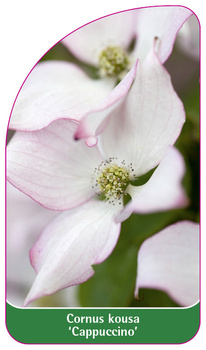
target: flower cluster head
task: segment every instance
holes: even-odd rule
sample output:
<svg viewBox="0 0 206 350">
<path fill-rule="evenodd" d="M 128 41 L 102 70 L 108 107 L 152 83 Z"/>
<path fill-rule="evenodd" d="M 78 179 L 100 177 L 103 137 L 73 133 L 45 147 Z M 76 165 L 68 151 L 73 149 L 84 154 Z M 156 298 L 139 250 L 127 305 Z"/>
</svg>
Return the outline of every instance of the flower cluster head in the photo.
<svg viewBox="0 0 206 350">
<path fill-rule="evenodd" d="M 99 65 L 100 71 L 102 76 L 115 77 L 119 75 L 123 72 L 128 69 L 129 63 L 128 55 L 126 51 L 123 49 L 117 46 L 118 47 L 112 46 L 108 46 L 100 53 L 99 58 Z"/>
<path fill-rule="evenodd" d="M 171 53 L 174 41 L 179 29 L 191 14 L 189 10 L 179 7 L 162 7 L 128 11 L 96 21 L 65 38 L 63 42 L 77 57 L 91 64 L 98 65 L 100 72 L 100 79 L 91 79 L 74 64 L 62 62 L 44 62 L 36 66 L 25 83 L 15 105 L 10 123 L 10 127 L 17 130 L 8 147 L 7 156 L 8 162 L 7 177 L 9 182 L 44 207 L 62 212 L 47 225 L 30 251 L 30 259 L 37 275 L 32 287 L 25 301 L 24 305 L 41 296 L 53 293 L 58 290 L 84 282 L 94 274 L 93 265 L 98 264 L 106 259 L 114 249 L 120 233 L 121 223 L 133 213 L 149 213 L 187 206 L 188 200 L 182 184 L 185 168 L 183 157 L 174 146 L 186 119 L 183 105 L 173 88 L 169 74 L 162 65 Z M 178 230 L 182 231 L 185 238 L 187 229 L 191 227 L 191 245 L 181 252 L 190 266 L 197 263 L 197 253 L 194 259 L 189 259 L 198 235 L 198 227 L 188 222 L 179 224 Z M 164 284 L 161 286 L 181 304 L 185 304 L 182 293 L 176 293 L 176 285 Z M 150 286 L 141 276 L 143 270 L 140 262 L 137 278 L 136 296 L 140 285 Z M 153 169 L 154 171 L 147 183 L 137 186 L 138 178 Z M 198 297 L 197 285 L 195 276 L 194 289 L 186 303 L 194 303 Z M 135 37 L 139 37 L 130 56 L 129 44 Z M 124 206 L 124 195 L 129 195 L 132 199 Z M 161 274 L 152 285 L 159 286 Z M 170 278 L 173 279 L 177 271 L 175 266 Z M 156 238 L 160 246 L 162 234 Z M 122 79 L 115 87 L 115 82 L 121 77 Z M 184 281 L 186 275 L 181 276 L 184 286 Z M 176 231 L 177 226 L 169 229 Z M 146 275 L 150 275 L 149 267 Z"/>
<path fill-rule="evenodd" d="M 104 161 L 95 169 L 94 180 L 94 184 L 93 188 L 96 187 L 97 193 L 99 195 L 103 195 L 106 200 L 115 205 L 115 201 L 120 200 L 119 204 L 121 204 L 121 198 L 123 194 L 126 194 L 126 190 L 128 186 L 130 181 L 132 181 L 135 177 L 135 175 L 131 173 L 135 170 L 132 167 L 132 163 L 128 166 L 125 165 L 125 161 L 122 161 L 120 165 L 117 164 L 114 158 L 109 158 L 108 160 Z"/>
</svg>

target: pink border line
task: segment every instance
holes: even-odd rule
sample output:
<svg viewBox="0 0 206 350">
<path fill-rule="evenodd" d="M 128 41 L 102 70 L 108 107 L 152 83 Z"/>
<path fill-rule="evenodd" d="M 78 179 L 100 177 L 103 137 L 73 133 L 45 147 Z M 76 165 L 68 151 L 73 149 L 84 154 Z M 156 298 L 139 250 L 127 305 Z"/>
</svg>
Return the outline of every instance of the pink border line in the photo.
<svg viewBox="0 0 206 350">
<path fill-rule="evenodd" d="M 185 342 L 181 343 L 23 343 L 14 338 L 9 332 L 7 327 L 6 318 L 6 300 L 7 290 L 6 277 L 7 273 L 6 264 L 6 258 L 7 242 L 6 238 L 7 228 L 7 221 L 6 223 L 7 215 L 7 195 L 6 184 L 7 182 L 6 177 L 6 173 L 7 155 L 6 150 L 7 140 L 9 125 L 13 109 L 19 94 L 24 84 L 28 77 L 35 67 L 44 56 L 56 45 L 69 35 L 84 27 L 89 24 L 110 16 L 124 12 L 137 10 L 139 9 L 163 7 L 182 7 L 187 9 L 191 11 L 196 17 L 198 21 L 200 30 L 199 34 L 200 44 L 201 42 L 201 27 L 199 19 L 195 13 L 189 8 L 185 6 L 181 5 L 158 5 L 156 6 L 149 6 L 133 8 L 116 12 L 100 17 L 81 26 L 71 32 L 58 41 L 40 58 L 27 75 L 22 84 L 17 94 L 12 107 L 9 119 L 7 126 L 7 132 L 5 146 L 5 324 L 7 331 L 12 338 L 17 342 L 21 344 L 32 345 L 179 345 L 187 343 L 193 339 L 197 334 L 200 328 L 201 322 L 201 248 L 201 207 L 200 208 L 200 226 L 199 237 L 200 241 L 199 246 L 199 257 L 200 285 L 200 293 L 199 291 L 200 299 L 200 314 L 199 327 L 196 333 L 192 338 Z M 200 114 L 199 118 L 200 126 L 199 124 L 200 140 L 200 152 L 199 159 L 201 160 L 201 44 L 199 50 L 199 60 L 200 92 L 199 102 L 200 104 Z M 200 160 L 200 185 L 199 187 L 200 199 L 199 201 L 201 206 L 201 162 Z"/>
</svg>

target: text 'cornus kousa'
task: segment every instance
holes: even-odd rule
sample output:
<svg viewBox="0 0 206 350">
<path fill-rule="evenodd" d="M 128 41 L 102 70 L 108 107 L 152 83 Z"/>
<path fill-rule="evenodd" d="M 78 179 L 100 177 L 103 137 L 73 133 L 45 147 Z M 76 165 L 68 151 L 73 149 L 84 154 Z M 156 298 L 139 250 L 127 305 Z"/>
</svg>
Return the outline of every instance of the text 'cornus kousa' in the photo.
<svg viewBox="0 0 206 350">
<path fill-rule="evenodd" d="M 147 213 L 181 207 L 187 204 L 187 198 L 181 183 L 185 170 L 183 158 L 173 145 L 180 133 L 185 119 L 184 107 L 173 88 L 168 74 L 160 62 L 153 48 L 141 67 L 137 66 L 137 74 L 132 86 L 127 95 L 122 101 L 110 110 L 107 119 L 107 126 L 95 147 L 88 147 L 83 140 L 74 141 L 74 135 L 79 122 L 66 119 L 57 120 L 41 130 L 30 132 L 16 132 L 8 146 L 7 157 L 8 164 L 7 171 L 8 181 L 20 190 L 48 209 L 63 211 L 44 230 L 30 252 L 30 258 L 37 275 L 32 287 L 25 301 L 24 305 L 41 296 L 53 293 L 58 290 L 84 282 L 95 273 L 91 265 L 99 264 L 107 258 L 115 247 L 120 233 L 121 223 L 133 213 Z M 133 181 L 157 166 L 147 183 L 135 187 Z M 128 193 L 132 200 L 124 207 L 124 197 Z M 115 91 L 118 95 L 118 86 Z"/>
<path fill-rule="evenodd" d="M 77 60 L 73 63 L 64 61 L 46 61 L 38 63 L 34 68 L 23 85 L 15 104 L 10 122 L 10 129 L 26 131 L 38 130 L 49 125 L 52 121 L 62 118 L 73 119 L 79 121 L 86 115 L 98 110 L 103 110 L 125 97 L 135 77 L 135 69 L 131 70 L 138 58 L 142 63 L 146 58 L 155 38 L 159 38 L 156 50 L 161 63 L 165 62 L 171 53 L 177 33 L 184 23 L 193 13 L 189 10 L 180 6 L 164 6 L 130 10 L 111 15 L 92 22 L 67 36 L 62 42 L 74 54 L 75 58 L 95 66 L 98 73 L 96 79 L 87 75 Z M 129 74 L 118 90 L 118 94 L 112 92 L 112 99 L 105 98 L 118 82 L 125 74 Z"/>
</svg>

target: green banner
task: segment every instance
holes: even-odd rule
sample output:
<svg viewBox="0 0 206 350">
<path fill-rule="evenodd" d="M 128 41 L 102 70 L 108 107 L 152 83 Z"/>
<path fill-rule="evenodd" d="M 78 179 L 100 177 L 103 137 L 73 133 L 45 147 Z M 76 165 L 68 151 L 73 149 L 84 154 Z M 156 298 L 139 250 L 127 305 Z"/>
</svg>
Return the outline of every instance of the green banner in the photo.
<svg viewBox="0 0 206 350">
<path fill-rule="evenodd" d="M 7 303 L 7 328 L 12 337 L 18 341 L 27 344 L 31 343 L 38 344 L 44 343 L 53 344 L 97 343 L 140 344 L 165 343 L 167 344 L 184 343 L 193 338 L 198 330 L 200 322 L 199 318 L 200 304 L 187 308 L 88 308 L 16 308 Z"/>
</svg>

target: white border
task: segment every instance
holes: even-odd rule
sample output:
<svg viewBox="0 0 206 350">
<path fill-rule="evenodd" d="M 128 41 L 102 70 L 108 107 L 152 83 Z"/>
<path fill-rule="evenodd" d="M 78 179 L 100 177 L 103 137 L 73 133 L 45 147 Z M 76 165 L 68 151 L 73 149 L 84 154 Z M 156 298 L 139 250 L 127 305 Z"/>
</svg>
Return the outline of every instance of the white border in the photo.
<svg viewBox="0 0 206 350">
<path fill-rule="evenodd" d="M 3 193 L 4 193 L 4 170 L 5 159 L 4 155 L 6 131 L 9 117 L 14 100 L 21 85 L 27 74 L 38 60 L 49 48 L 63 37 L 75 29 L 86 23 L 103 16 L 126 9 L 149 6 L 166 5 L 181 5 L 189 8 L 196 13 L 200 21 L 202 30 L 202 116 L 201 120 L 202 124 L 202 154 L 205 147 L 203 133 L 205 129 L 205 105 L 204 101 L 205 85 L 204 76 L 205 78 L 204 65 L 205 60 L 204 53 L 206 49 L 204 44 L 205 40 L 205 18 L 206 12 L 203 0 L 179 1 L 162 1 L 154 2 L 154 0 L 120 0 L 116 1 L 106 0 L 101 1 L 91 0 L 77 0 L 73 1 L 65 0 L 60 0 L 56 1 L 52 0 L 8 0 L 1 3 L 1 12 L 0 33 L 1 37 L 0 72 L 0 105 L 1 109 L 0 124 L 0 158 L 1 180 L 0 184 L 1 202 L 0 220 L 1 226 L 1 249 L 0 256 L 4 258 L 4 227 L 5 213 L 4 209 L 5 205 Z M 5 293 L 4 292 L 4 264 L 0 264 L 1 268 L 1 275 L 3 282 L 1 285 L 1 316 L 0 333 L 1 343 L 16 347 L 23 345 L 14 341 L 8 334 L 5 327 L 4 308 Z M 204 332 L 205 320 L 205 304 L 204 300 L 205 290 L 205 284 L 202 278 L 202 304 L 201 327 L 196 337 L 190 342 L 183 345 L 192 348 L 203 344 L 205 336 Z M 205 225 L 202 221 L 202 247 L 206 247 L 205 240 Z M 205 179 L 204 161 L 202 155 L 202 179 Z M 204 256 L 202 256 L 202 277 L 204 276 L 204 269 L 205 263 Z M 32 347 L 45 348 L 51 345 L 32 345 Z M 202 197 L 202 214 L 204 213 L 205 201 Z M 202 180 L 202 196 L 205 191 L 205 187 Z M 148 345 L 137 345 L 147 350 Z M 161 348 L 170 347 L 174 345 L 162 345 Z M 101 345 L 101 349 L 107 346 L 109 345 Z M 75 345 L 69 345 L 73 348 Z"/>
<path fill-rule="evenodd" d="M 35 309 L 35 310 L 39 309 L 41 310 L 45 309 L 47 310 L 52 309 L 59 310 L 63 309 L 64 310 L 79 310 L 83 308 L 81 307 L 75 307 L 71 306 L 65 307 L 32 307 L 23 307 L 17 306 L 8 301 L 6 303 L 13 307 L 20 310 L 24 309 L 25 310 L 30 310 Z M 114 309 L 123 310 L 133 310 L 136 308 L 132 307 L 83 307 L 84 310 L 102 310 L 100 309 L 107 310 L 116 310 Z M 136 307 L 137 310 L 150 309 L 173 309 L 179 310 L 182 309 L 188 309 L 193 307 L 198 304 L 199 304 L 199 301 L 197 301 L 197 302 L 191 305 L 184 307 L 150 307 L 152 308 L 146 307 L 139 307 L 141 308 Z"/>
</svg>

